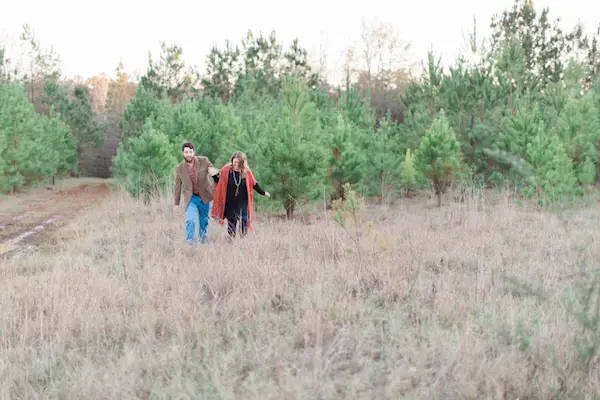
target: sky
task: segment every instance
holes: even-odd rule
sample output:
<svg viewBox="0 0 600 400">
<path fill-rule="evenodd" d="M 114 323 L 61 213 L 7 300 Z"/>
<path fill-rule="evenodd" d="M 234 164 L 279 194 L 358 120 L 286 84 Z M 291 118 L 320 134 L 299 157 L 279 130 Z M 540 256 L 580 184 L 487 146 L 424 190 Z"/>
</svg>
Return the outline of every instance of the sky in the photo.
<svg viewBox="0 0 600 400">
<path fill-rule="evenodd" d="M 136 0 L 105 0 L 94 3 L 87 10 L 80 0 L 23 0 L 6 3 L 0 16 L 0 43 L 7 47 L 14 60 L 20 52 L 18 39 L 24 23 L 30 25 L 43 46 L 52 46 L 62 59 L 62 71 L 65 76 L 93 76 L 102 73 L 112 76 L 120 60 L 128 72 L 143 73 L 146 69 L 149 51 L 158 56 L 160 41 L 174 42 L 182 46 L 185 61 L 199 67 L 203 72 L 205 56 L 213 45 L 221 45 L 228 39 L 234 43 L 240 43 L 248 29 L 266 34 L 274 30 L 278 39 L 287 47 L 295 37 L 315 58 L 323 50 L 327 55 L 327 71 L 331 80 L 340 79 L 344 50 L 359 40 L 362 19 L 367 22 L 380 21 L 391 23 L 403 40 L 412 44 L 408 56 L 414 62 L 420 63 L 431 49 L 441 56 L 444 63 L 451 63 L 464 47 L 465 36 L 472 28 L 474 15 L 477 20 L 478 35 L 488 35 L 491 16 L 512 6 L 514 0 L 421 0 L 413 1 L 389 0 L 372 0 L 356 3 L 352 8 L 347 0 L 305 0 L 291 3 L 286 9 L 283 2 L 274 0 L 248 0 L 210 1 L 173 0 L 158 2 L 152 7 L 148 1 Z M 571 27 L 579 20 L 591 31 L 600 23 L 600 3 L 588 0 L 533 0 L 537 10 L 549 6 L 551 19 L 560 17 L 567 28 Z"/>
</svg>

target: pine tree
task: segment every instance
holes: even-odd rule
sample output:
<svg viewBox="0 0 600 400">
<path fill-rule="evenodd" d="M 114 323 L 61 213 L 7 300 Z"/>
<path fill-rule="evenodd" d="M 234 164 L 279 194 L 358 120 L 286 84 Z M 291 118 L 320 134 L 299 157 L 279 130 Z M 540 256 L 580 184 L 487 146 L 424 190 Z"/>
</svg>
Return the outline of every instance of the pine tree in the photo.
<svg viewBox="0 0 600 400">
<path fill-rule="evenodd" d="M 595 106 L 591 95 L 587 95 L 580 99 L 571 98 L 567 102 L 557 121 L 557 133 L 569 158 L 573 161 L 576 172 L 580 183 L 589 185 L 595 182 L 596 175 L 595 172 L 598 159 L 598 145 L 600 142 L 600 123 L 598 114 L 598 110 Z"/>
<path fill-rule="evenodd" d="M 441 199 L 442 195 L 450 184 L 455 174 L 459 171 L 461 164 L 461 155 L 459 143 L 445 115 L 443 109 L 433 122 L 430 128 L 422 139 L 420 144 L 415 154 L 414 162 L 416 167 L 431 183 L 435 194 L 437 198 L 437 205 L 441 207 Z"/>
<path fill-rule="evenodd" d="M 71 140 L 68 128 L 52 112 L 48 117 L 36 113 L 32 104 L 28 103 L 27 94 L 22 86 L 16 82 L 0 84 L 0 190 L 13 192 L 23 186 L 47 180 L 56 176 L 61 176 L 76 167 L 77 157 L 75 151 L 75 143 Z"/>
<path fill-rule="evenodd" d="M 82 167 L 82 156 L 83 146 L 87 144 L 93 144 L 100 147 L 103 143 L 103 137 L 98 124 L 95 119 L 96 115 L 89 99 L 89 95 L 86 88 L 82 86 L 76 86 L 73 91 L 72 96 L 69 96 L 65 88 L 54 81 L 48 81 L 44 86 L 45 97 L 41 100 L 50 107 L 58 118 L 59 118 L 67 125 L 75 143 L 77 151 L 77 156 L 79 161 L 74 170 L 77 173 L 81 173 Z"/>
<path fill-rule="evenodd" d="M 333 192 L 331 196 L 331 202 L 339 198 L 344 202 L 344 192 L 343 188 L 346 183 L 353 185 L 359 182 L 362 178 L 367 165 L 365 155 L 359 143 L 360 135 L 364 133 L 361 129 L 355 126 L 350 122 L 345 121 L 341 113 L 338 117 L 337 125 L 331 134 L 330 146 L 333 150 L 332 154 L 329 158 L 330 171 L 333 187 Z"/>
<path fill-rule="evenodd" d="M 577 178 L 572 160 L 568 157 L 567 153 L 559 137 L 547 134 L 541 125 L 537 134 L 527 145 L 525 155 L 528 162 L 535 167 L 536 188 L 531 187 L 525 192 L 528 197 L 532 197 L 536 195 L 542 203 L 553 203 L 564 199 L 571 198 L 577 193 Z"/>
<path fill-rule="evenodd" d="M 166 135 L 153 127 L 150 121 L 144 127 L 143 133 L 139 136 L 129 140 L 128 147 L 122 141 L 113 162 L 113 172 L 119 182 L 123 184 L 127 191 L 134 196 L 143 196 L 144 202 L 148 203 L 151 195 L 160 190 L 164 190 L 172 177 L 172 172 L 177 160 L 174 154 L 173 147 Z"/>
<path fill-rule="evenodd" d="M 123 114 L 123 119 L 119 122 L 119 126 L 122 132 L 122 140 L 124 144 L 128 143 L 128 139 L 134 137 L 141 135 L 145 124 L 148 120 L 155 121 L 158 116 L 171 113 L 173 109 L 168 99 L 162 99 L 156 96 L 151 89 L 138 85 L 135 91 L 134 99 L 127 105 Z"/>
<path fill-rule="evenodd" d="M 267 187 L 272 187 L 273 199 L 282 202 L 288 218 L 292 218 L 298 204 L 305 199 L 314 198 L 320 194 L 320 183 L 323 182 L 326 160 L 324 142 L 320 134 L 318 120 L 316 116 L 316 108 L 307 95 L 308 87 L 292 77 L 285 81 L 283 96 L 286 100 L 285 104 L 265 103 L 266 108 L 263 112 L 263 117 L 268 117 L 268 122 L 264 125 L 265 131 L 261 133 L 257 149 L 261 154 L 260 179 L 266 182 Z"/>
<path fill-rule="evenodd" d="M 383 202 L 388 190 L 393 184 L 401 179 L 401 168 L 404 152 L 412 145 L 416 146 L 419 142 L 404 136 L 401 127 L 393 122 L 389 112 L 385 118 L 381 120 L 378 128 L 372 133 L 368 130 L 364 130 L 359 133 L 360 137 L 358 137 L 359 147 L 366 158 L 366 165 L 365 170 L 361 177 L 362 186 L 368 194 L 378 194 Z"/>
</svg>

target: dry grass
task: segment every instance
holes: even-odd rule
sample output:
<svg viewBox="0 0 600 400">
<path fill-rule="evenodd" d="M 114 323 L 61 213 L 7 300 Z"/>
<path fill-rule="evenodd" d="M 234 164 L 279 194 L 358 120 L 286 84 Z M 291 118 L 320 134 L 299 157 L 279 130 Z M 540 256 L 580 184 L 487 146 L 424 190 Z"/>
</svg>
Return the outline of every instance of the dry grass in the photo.
<svg viewBox="0 0 600 400">
<path fill-rule="evenodd" d="M 560 216 L 519 209 L 505 200 L 494 206 L 480 200 L 465 204 L 451 204 L 440 209 L 424 207 L 419 199 L 408 200 L 388 210 L 366 209 L 359 236 L 324 218 L 305 224 L 268 221 L 258 215 L 253 235 L 228 245 L 221 226 L 211 225 L 211 244 L 188 251 L 183 242 L 183 215 L 172 216 L 169 198 L 146 207 L 117 194 L 94 214 L 83 216 L 66 228 L 61 251 L 50 255 L 26 255 L 6 261 L 0 272 L 0 369 L 2 398 L 74 398 L 101 399 L 152 398 L 355 399 L 442 398 L 465 399 L 485 398 L 504 399 L 592 398 L 600 392 L 598 357 L 592 357 L 587 365 L 577 357 L 583 346 L 574 340 L 592 340 L 568 309 L 565 292 L 578 284 L 592 282 L 592 270 L 600 261 L 599 233 L 600 211 L 593 209 L 578 210 Z M 515 280 L 528 282 L 532 288 L 521 290 Z"/>
<path fill-rule="evenodd" d="M 0 223 L 5 218 L 13 214 L 23 212 L 30 208 L 32 204 L 43 200 L 47 196 L 69 190 L 85 184 L 95 184 L 105 182 L 106 180 L 95 178 L 67 178 L 57 181 L 55 185 L 40 185 L 36 187 L 21 189 L 18 193 L 11 195 L 7 195 L 0 193 Z"/>
</svg>

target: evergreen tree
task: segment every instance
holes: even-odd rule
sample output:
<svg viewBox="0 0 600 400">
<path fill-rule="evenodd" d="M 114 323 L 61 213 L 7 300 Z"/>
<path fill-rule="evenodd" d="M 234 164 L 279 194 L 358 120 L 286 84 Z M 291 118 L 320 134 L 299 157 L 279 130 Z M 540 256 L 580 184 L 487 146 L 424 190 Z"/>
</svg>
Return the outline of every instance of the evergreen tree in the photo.
<svg viewBox="0 0 600 400">
<path fill-rule="evenodd" d="M 118 123 L 122 132 L 123 143 L 127 143 L 129 138 L 140 136 L 143 132 L 143 128 L 147 120 L 155 120 L 160 115 L 171 112 L 172 108 L 170 102 L 166 99 L 161 99 L 156 96 L 151 89 L 138 85 L 135 91 L 134 98 L 127 106 L 123 114 L 123 119 Z"/>
<path fill-rule="evenodd" d="M 128 145 L 120 144 L 113 163 L 113 172 L 117 179 L 132 196 L 142 196 L 146 204 L 149 200 L 151 195 L 160 190 L 164 190 L 172 177 L 172 171 L 177 162 L 169 138 L 163 133 L 155 129 L 149 121 L 145 126 L 141 135 L 130 139 Z"/>
<path fill-rule="evenodd" d="M 359 182 L 362 178 L 367 165 L 366 155 L 359 143 L 360 135 L 363 134 L 362 130 L 350 122 L 345 121 L 343 116 L 339 114 L 337 124 L 331 135 L 330 147 L 332 148 L 332 154 L 329 158 L 330 171 L 333 187 L 333 192 L 331 198 L 331 202 L 338 199 L 345 200 L 344 196 L 345 192 L 343 188 L 346 183 L 353 185 Z"/>
<path fill-rule="evenodd" d="M 55 81 L 47 81 L 44 87 L 45 96 L 42 101 L 49 106 L 64 123 L 68 126 L 77 150 L 77 156 L 79 161 L 74 171 L 80 173 L 82 168 L 82 153 L 83 145 L 88 144 L 93 144 L 100 147 L 103 143 L 103 138 L 98 124 L 95 119 L 96 115 L 92 107 L 87 89 L 79 85 L 75 87 L 71 96 L 67 93 L 66 89 Z"/>
<path fill-rule="evenodd" d="M 158 62 L 154 62 L 151 55 L 148 56 L 148 67 L 145 75 L 141 77 L 139 86 L 152 93 L 159 99 L 167 99 L 172 103 L 177 103 L 183 100 L 185 96 L 196 93 L 198 83 L 200 79 L 195 68 L 186 66 L 182 58 L 183 52 L 182 47 L 176 44 L 169 45 L 165 42 L 160 42 L 161 50 Z"/>
<path fill-rule="evenodd" d="M 597 109 L 591 95 L 587 95 L 580 99 L 569 99 L 564 108 L 557 121 L 556 131 L 563 144 L 564 149 L 569 157 L 573 162 L 580 183 L 588 185 L 595 183 L 596 173 L 596 166 L 598 162 L 598 146 L 600 142 L 600 123 Z"/>
<path fill-rule="evenodd" d="M 526 158 L 530 164 L 534 166 L 535 170 L 535 180 L 536 184 L 535 188 L 530 186 L 524 193 L 529 197 L 536 195 L 543 202 L 548 203 L 552 203 L 573 197 L 577 192 L 577 179 L 572 161 L 568 156 L 563 145 L 558 137 L 554 135 L 548 135 L 544 130 L 543 126 L 540 126 L 538 132 L 527 145 L 525 153 Z"/>
<path fill-rule="evenodd" d="M 362 184 L 368 194 L 378 194 L 383 202 L 388 188 L 401 180 L 402 173 L 401 170 L 402 161 L 404 152 L 410 149 L 411 144 L 407 138 L 403 137 L 400 127 L 392 121 L 390 113 L 388 113 L 385 118 L 380 122 L 380 126 L 371 134 L 367 132 L 360 132 L 366 138 L 361 141 L 361 151 L 365 154 L 367 159 L 365 171 L 367 173 L 362 174 Z"/>
<path fill-rule="evenodd" d="M 437 198 L 438 207 L 441 206 L 441 198 L 454 178 L 455 174 L 459 172 L 461 165 L 461 156 L 459 143 L 454 132 L 447 119 L 443 110 L 439 114 L 433 122 L 430 128 L 422 139 L 418 148 L 415 153 L 414 162 L 417 170 L 430 180 L 435 194 Z"/>
<path fill-rule="evenodd" d="M 43 116 L 36 113 L 32 105 L 28 101 L 27 94 L 22 86 L 15 82 L 0 84 L 0 190 L 13 192 L 21 187 L 49 179 L 65 173 L 75 166 L 77 158 L 75 150 L 75 144 L 70 138 L 68 129 L 54 114 Z"/>
<path fill-rule="evenodd" d="M 264 177 L 268 187 L 272 187 L 273 199 L 282 201 L 288 218 L 292 218 L 298 204 L 308 198 L 314 198 L 320 194 L 320 185 L 323 181 L 324 175 L 324 168 L 326 160 L 323 143 L 319 135 L 318 125 L 316 115 L 316 108 L 307 95 L 309 89 L 295 78 L 290 76 L 285 82 L 283 95 L 286 100 L 284 105 L 274 105 L 275 109 L 279 108 L 278 112 L 268 113 L 275 118 L 269 122 L 269 126 L 260 141 L 262 153 L 261 161 L 263 166 L 260 170 L 261 181 Z"/>
</svg>

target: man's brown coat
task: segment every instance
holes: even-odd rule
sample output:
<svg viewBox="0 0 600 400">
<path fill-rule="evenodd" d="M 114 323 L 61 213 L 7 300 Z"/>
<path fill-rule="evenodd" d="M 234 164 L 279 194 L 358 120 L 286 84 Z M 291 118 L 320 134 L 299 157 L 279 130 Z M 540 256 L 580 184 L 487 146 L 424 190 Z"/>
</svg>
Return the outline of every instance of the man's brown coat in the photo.
<svg viewBox="0 0 600 400">
<path fill-rule="evenodd" d="M 215 167 L 206 156 L 195 156 L 194 160 L 195 164 L 195 170 L 196 174 L 195 178 L 197 182 L 199 191 L 199 196 L 204 203 L 207 204 L 213 200 L 214 192 L 214 188 L 208 174 L 214 175 Z M 192 191 L 193 185 L 184 161 L 175 167 L 175 180 L 174 203 L 177 207 L 180 203 L 182 193 L 183 195 L 183 201 L 186 208 L 193 194 Z"/>
</svg>

